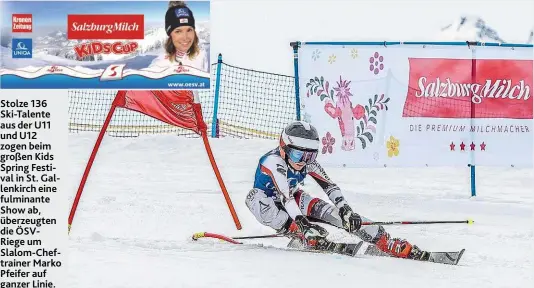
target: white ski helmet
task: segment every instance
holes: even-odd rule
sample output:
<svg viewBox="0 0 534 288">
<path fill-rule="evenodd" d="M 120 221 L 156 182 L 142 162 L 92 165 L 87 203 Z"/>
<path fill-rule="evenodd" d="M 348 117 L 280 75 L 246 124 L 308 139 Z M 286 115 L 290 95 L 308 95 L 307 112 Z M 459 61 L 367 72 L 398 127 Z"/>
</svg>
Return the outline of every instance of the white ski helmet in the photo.
<svg viewBox="0 0 534 288">
<path fill-rule="evenodd" d="M 317 156 L 320 144 L 319 136 L 315 127 L 308 123 L 303 121 L 294 121 L 285 127 L 281 134 L 280 141 L 280 146 L 286 153 L 286 162 L 288 157 L 294 162 L 312 162 Z"/>
</svg>

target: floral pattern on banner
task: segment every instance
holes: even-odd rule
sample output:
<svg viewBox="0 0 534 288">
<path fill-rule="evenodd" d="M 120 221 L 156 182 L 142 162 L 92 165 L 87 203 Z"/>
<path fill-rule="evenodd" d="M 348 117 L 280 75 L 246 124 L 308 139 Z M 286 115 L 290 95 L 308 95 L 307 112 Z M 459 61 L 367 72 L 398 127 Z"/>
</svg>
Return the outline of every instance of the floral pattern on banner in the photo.
<svg viewBox="0 0 534 288">
<path fill-rule="evenodd" d="M 377 161 L 380 159 L 380 154 L 378 152 L 374 152 L 376 153 L 373 153 L 373 158 L 376 162 Z"/>
<path fill-rule="evenodd" d="M 312 59 L 315 61 L 320 58 L 321 51 L 318 49 L 317 49 L 313 51 L 312 54 Z"/>
<path fill-rule="evenodd" d="M 331 65 L 332 64 L 336 61 L 336 56 L 337 55 L 333 54 L 329 56 L 328 61 Z"/>
<path fill-rule="evenodd" d="M 399 147 L 400 145 L 399 140 L 392 136 L 391 135 L 388 141 L 386 146 L 388 151 L 388 157 L 392 157 L 400 155 L 399 154 Z"/>
<path fill-rule="evenodd" d="M 333 152 L 333 146 L 335 143 L 335 138 L 331 136 L 331 132 L 327 132 L 325 137 L 322 138 L 322 142 L 323 146 L 322 150 L 322 154 L 326 154 L 326 152 L 331 153 Z"/>
<path fill-rule="evenodd" d="M 371 72 L 372 72 L 376 75 L 378 75 L 384 68 L 384 63 L 383 65 L 384 57 L 377 52 L 375 52 L 370 58 L 369 60 L 370 64 L 369 68 Z"/>
<path fill-rule="evenodd" d="M 341 76 L 336 83 L 336 87 L 331 87 L 329 81 L 325 81 L 323 76 L 319 77 L 317 76 L 307 82 L 306 87 L 308 96 L 315 95 L 319 97 L 320 101 L 324 101 L 324 111 L 331 117 L 337 120 L 342 136 L 341 149 L 346 151 L 355 150 L 355 139 L 359 139 L 364 150 L 374 139 L 373 134 L 376 133 L 377 116 L 379 111 L 388 110 L 387 102 L 391 99 L 383 94 L 380 95 L 376 94 L 368 99 L 368 104 L 363 105 L 359 104 L 354 105 L 350 99 L 353 95 L 350 87 L 351 81 L 343 80 Z M 359 120 L 359 124 L 355 125 L 355 120 Z"/>
<path fill-rule="evenodd" d="M 354 60 L 355 59 L 358 57 L 358 50 L 356 48 L 352 48 L 354 49 L 351 49 L 351 56 Z"/>
</svg>

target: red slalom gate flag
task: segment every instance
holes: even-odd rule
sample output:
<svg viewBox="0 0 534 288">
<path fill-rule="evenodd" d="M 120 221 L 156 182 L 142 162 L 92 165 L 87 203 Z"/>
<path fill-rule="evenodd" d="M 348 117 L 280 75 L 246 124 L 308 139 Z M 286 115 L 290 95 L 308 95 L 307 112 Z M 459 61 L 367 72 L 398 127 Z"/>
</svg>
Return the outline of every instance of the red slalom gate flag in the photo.
<svg viewBox="0 0 534 288">
<path fill-rule="evenodd" d="M 105 133 L 113 115 L 116 107 L 119 107 L 138 112 L 161 121 L 165 123 L 193 131 L 201 136 L 208 155 L 209 159 L 237 229 L 241 231 L 242 227 L 211 150 L 207 136 L 207 127 L 202 117 L 202 112 L 200 103 L 195 103 L 195 98 L 193 92 L 189 90 L 139 91 L 124 91 L 120 90 L 117 94 L 115 98 L 97 139 L 87 164 L 71 209 L 68 222 L 68 231 L 70 232 L 75 213 L 91 168 Z"/>
<path fill-rule="evenodd" d="M 198 134 L 202 131 L 206 131 L 207 127 L 202 118 L 201 107 L 199 103 L 194 103 L 194 96 L 192 91 L 188 90 L 138 91 L 120 91 L 115 98 L 114 105 L 139 112 L 171 125 L 191 130 Z"/>
</svg>

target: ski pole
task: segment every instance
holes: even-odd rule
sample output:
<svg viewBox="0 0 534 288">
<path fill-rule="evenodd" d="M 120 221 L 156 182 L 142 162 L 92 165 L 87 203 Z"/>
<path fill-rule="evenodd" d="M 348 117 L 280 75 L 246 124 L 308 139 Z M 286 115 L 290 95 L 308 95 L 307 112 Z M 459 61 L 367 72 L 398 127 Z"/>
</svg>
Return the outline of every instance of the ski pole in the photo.
<svg viewBox="0 0 534 288">
<path fill-rule="evenodd" d="M 362 225 L 402 225 L 423 224 L 467 224 L 471 225 L 475 222 L 471 219 L 467 219 L 469 220 L 453 221 L 398 221 L 372 222 L 362 222 Z"/>
<path fill-rule="evenodd" d="M 233 239 L 251 239 L 268 238 L 282 237 L 285 235 L 281 234 L 268 234 L 270 235 L 265 235 L 249 236 L 231 237 Z"/>
<path fill-rule="evenodd" d="M 201 238 L 212 238 L 222 240 L 230 243 L 237 244 L 243 244 L 240 242 L 236 240 L 243 239 L 247 239 L 264 238 L 268 238 L 281 237 L 285 235 L 281 234 L 274 234 L 264 235 L 252 236 L 230 237 L 219 234 L 207 232 L 197 232 L 199 233 L 194 233 L 192 237 L 192 240 L 197 240 Z"/>
</svg>

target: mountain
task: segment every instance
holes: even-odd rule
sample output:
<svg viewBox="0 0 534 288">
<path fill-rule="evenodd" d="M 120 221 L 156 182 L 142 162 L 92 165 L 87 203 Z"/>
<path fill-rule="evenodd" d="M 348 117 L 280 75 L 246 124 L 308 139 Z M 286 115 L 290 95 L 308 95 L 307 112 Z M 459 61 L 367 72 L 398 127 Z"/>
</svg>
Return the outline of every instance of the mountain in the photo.
<svg viewBox="0 0 534 288">
<path fill-rule="evenodd" d="M 505 43 L 505 40 L 500 37 L 495 29 L 491 28 L 484 20 L 478 17 L 470 16 L 462 16 L 454 21 L 450 24 L 442 28 L 438 37 L 440 41 L 471 41 L 490 42 Z"/>
</svg>

